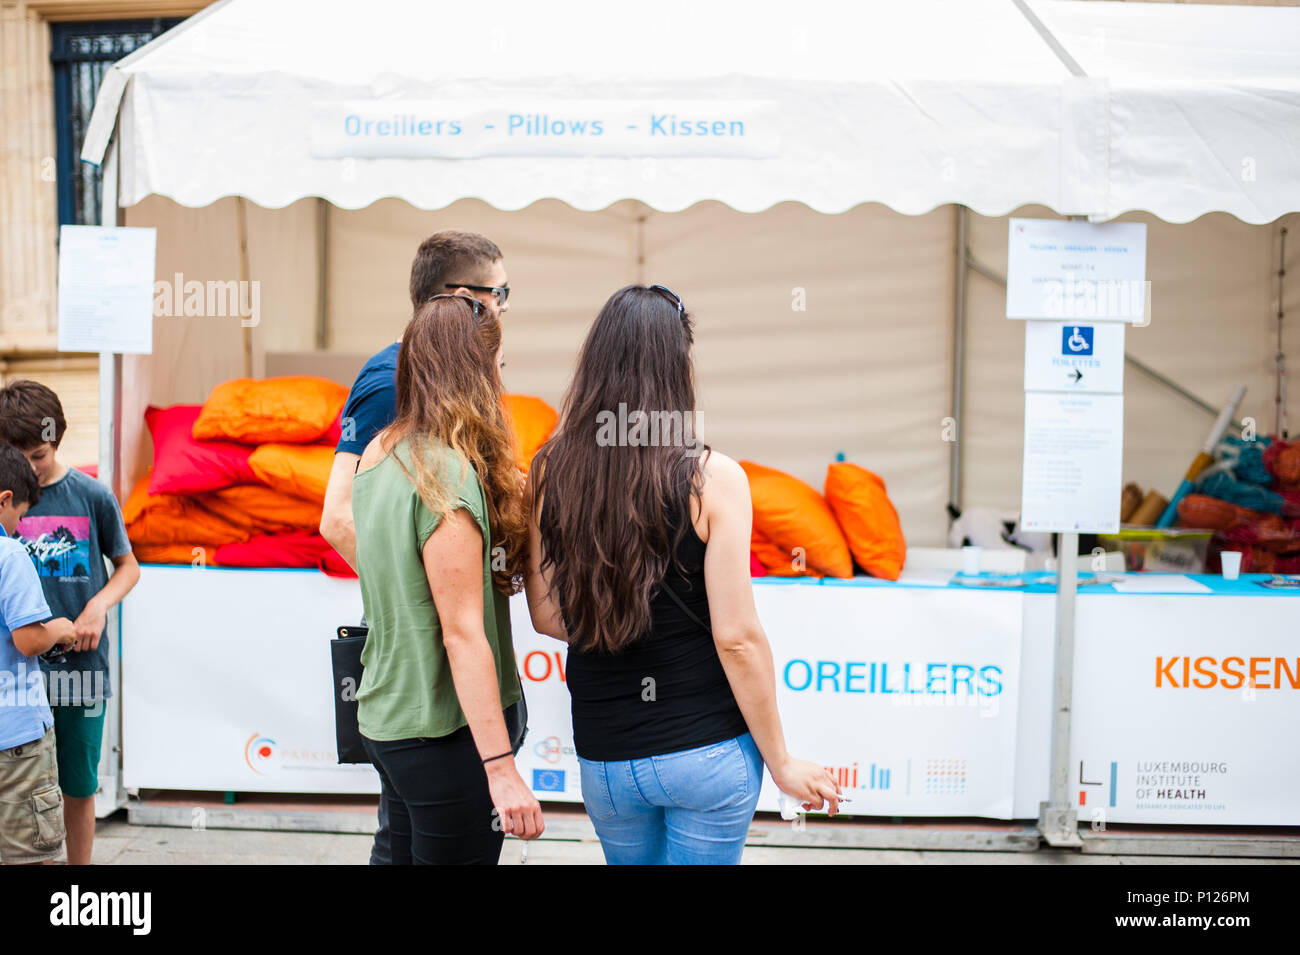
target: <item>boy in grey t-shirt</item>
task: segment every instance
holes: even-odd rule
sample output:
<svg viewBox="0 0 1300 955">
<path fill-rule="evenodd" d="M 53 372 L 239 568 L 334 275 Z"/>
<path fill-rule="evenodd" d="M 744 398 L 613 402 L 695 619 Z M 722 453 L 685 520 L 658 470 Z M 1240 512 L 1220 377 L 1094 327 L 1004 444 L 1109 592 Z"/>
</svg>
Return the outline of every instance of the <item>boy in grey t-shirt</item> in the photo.
<svg viewBox="0 0 1300 955">
<path fill-rule="evenodd" d="M 17 535 L 34 563 L 51 613 L 72 619 L 77 636 L 63 663 L 42 661 L 54 722 L 60 787 L 63 795 L 68 864 L 90 864 L 95 821 L 94 808 L 106 701 L 112 691 L 108 679 L 109 646 L 106 636 L 107 614 L 134 586 L 140 576 L 117 502 L 106 486 L 58 461 L 55 454 L 67 427 L 57 394 L 34 381 L 15 381 L 0 389 L 0 439 L 16 446 L 32 465 L 41 487 L 41 499 L 17 525 Z M 105 566 L 105 557 L 114 565 L 111 577 Z"/>
</svg>

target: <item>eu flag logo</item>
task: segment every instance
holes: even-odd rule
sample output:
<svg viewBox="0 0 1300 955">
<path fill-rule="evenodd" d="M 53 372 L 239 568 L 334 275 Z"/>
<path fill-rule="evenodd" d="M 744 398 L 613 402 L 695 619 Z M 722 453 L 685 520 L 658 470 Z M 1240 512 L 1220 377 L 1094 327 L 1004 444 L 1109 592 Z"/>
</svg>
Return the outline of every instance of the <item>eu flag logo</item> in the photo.
<svg viewBox="0 0 1300 955">
<path fill-rule="evenodd" d="M 565 770 L 533 769 L 532 789 L 537 792 L 565 792 Z"/>
</svg>

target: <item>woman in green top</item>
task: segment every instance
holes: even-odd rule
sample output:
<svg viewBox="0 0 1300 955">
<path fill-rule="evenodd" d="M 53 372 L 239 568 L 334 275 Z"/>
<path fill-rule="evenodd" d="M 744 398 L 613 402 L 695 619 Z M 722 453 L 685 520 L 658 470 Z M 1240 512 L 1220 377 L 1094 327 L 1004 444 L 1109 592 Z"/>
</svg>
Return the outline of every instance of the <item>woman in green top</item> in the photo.
<svg viewBox="0 0 1300 955">
<path fill-rule="evenodd" d="M 520 700 L 507 597 L 520 588 L 526 543 L 519 472 L 515 464 L 511 434 L 501 403 L 499 318 L 467 296 L 439 295 L 422 305 L 404 333 L 397 364 L 397 419 L 368 445 L 358 464 L 352 501 L 356 528 L 358 568 L 369 634 L 362 657 L 365 670 L 357 695 L 362 741 L 381 777 L 381 797 L 388 807 L 394 864 L 497 863 L 505 832 L 530 840 L 544 829 L 540 807 L 515 766 L 502 709 Z"/>
</svg>

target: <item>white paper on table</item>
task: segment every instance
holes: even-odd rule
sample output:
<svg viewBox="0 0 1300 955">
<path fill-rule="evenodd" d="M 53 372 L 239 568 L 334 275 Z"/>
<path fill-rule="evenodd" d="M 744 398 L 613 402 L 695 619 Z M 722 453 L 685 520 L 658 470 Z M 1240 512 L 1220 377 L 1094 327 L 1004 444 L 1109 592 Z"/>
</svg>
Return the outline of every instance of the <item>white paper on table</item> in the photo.
<svg viewBox="0 0 1300 955">
<path fill-rule="evenodd" d="M 155 228 L 104 227 L 63 225 L 60 231 L 58 286 L 58 347 L 60 351 L 147 354 L 152 353 L 156 236 Z"/>
<path fill-rule="evenodd" d="M 898 583 L 904 584 L 940 586 L 948 586 L 957 571 L 952 570 L 932 569 L 923 569 L 909 570 L 905 568 L 901 572 Z"/>
<path fill-rule="evenodd" d="M 1212 589 L 1198 581 L 1192 579 L 1185 575 L 1167 574 L 1134 573 L 1125 575 L 1124 579 L 1113 584 L 1115 591 L 1123 593 L 1175 593 L 1198 594 L 1212 593 Z"/>
</svg>

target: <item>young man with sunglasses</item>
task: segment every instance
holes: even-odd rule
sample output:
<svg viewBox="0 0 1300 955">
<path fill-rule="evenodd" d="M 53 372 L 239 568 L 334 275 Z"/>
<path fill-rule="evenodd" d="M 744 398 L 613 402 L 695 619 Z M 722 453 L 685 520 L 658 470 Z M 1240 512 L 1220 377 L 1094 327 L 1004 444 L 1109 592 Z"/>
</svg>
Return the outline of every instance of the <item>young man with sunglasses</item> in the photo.
<svg viewBox="0 0 1300 955">
<path fill-rule="evenodd" d="M 351 504 L 352 481 L 359 459 L 372 438 L 396 418 L 396 372 L 399 343 L 392 343 L 370 358 L 357 376 L 343 412 L 343 434 L 338 446 L 326 493 L 320 529 L 323 536 L 355 570 L 356 546 Z M 413 309 L 439 294 L 456 294 L 471 297 L 500 317 L 508 311 L 509 288 L 501 250 L 483 235 L 446 229 L 432 235 L 421 243 L 411 267 L 410 292 Z"/>
<path fill-rule="evenodd" d="M 356 567 L 356 539 L 352 507 L 353 479 L 364 450 L 376 434 L 396 419 L 396 371 L 400 343 L 394 342 L 370 358 L 356 378 L 343 412 L 342 433 L 327 486 L 320 529 L 322 535 L 355 571 Z M 420 244 L 411 267 L 410 292 L 413 310 L 437 295 L 465 295 L 500 317 L 508 310 L 509 288 L 501 250 L 487 237 L 474 233 L 446 229 L 430 236 Z M 387 811 L 381 800 L 378 827 L 370 861 L 372 865 L 391 865 Z"/>
</svg>

